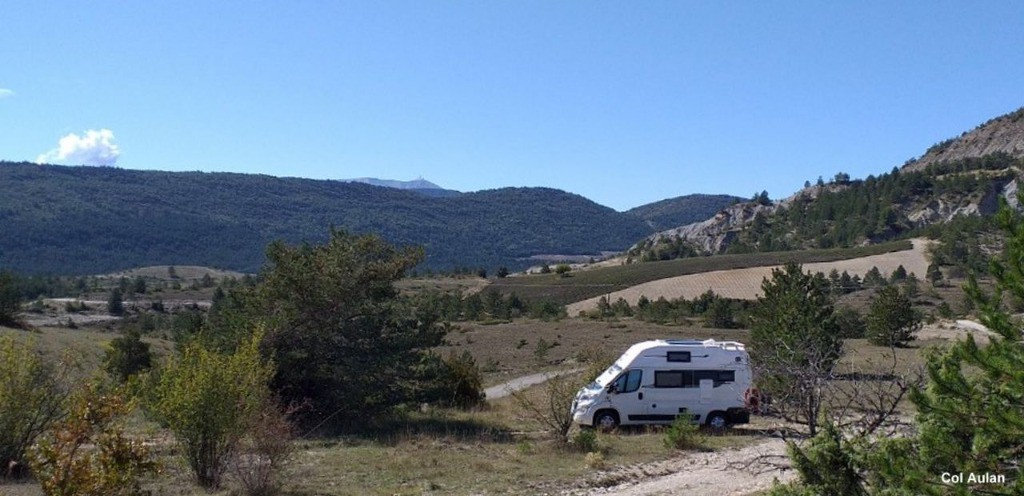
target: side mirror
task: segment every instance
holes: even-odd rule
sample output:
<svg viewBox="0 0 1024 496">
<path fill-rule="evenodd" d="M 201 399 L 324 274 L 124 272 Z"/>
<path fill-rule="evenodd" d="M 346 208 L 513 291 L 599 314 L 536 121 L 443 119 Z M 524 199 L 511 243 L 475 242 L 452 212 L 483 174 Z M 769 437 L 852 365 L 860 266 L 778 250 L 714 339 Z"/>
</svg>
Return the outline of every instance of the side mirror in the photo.
<svg viewBox="0 0 1024 496">
<path fill-rule="evenodd" d="M 618 393 L 618 389 L 616 384 L 612 382 L 607 388 L 608 393 L 612 394 L 616 394 Z"/>
</svg>

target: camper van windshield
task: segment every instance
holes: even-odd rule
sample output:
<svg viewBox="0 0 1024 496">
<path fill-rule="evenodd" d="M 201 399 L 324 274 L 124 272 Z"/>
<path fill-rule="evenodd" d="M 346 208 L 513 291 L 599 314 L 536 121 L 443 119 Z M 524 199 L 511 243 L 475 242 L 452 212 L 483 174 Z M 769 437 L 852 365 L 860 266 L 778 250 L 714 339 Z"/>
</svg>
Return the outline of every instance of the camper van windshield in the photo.
<svg viewBox="0 0 1024 496">
<path fill-rule="evenodd" d="M 593 390 L 600 390 L 609 384 L 618 376 L 622 369 L 619 365 L 614 364 L 606 370 L 593 382 L 588 385 L 586 389 Z"/>
</svg>

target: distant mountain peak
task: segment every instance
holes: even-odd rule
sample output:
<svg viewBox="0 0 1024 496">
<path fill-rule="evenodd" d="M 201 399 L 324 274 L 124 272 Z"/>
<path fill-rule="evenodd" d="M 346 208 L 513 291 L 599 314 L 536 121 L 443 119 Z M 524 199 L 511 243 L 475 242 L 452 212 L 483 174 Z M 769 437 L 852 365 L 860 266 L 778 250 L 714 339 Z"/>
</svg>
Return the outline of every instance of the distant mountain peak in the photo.
<svg viewBox="0 0 1024 496">
<path fill-rule="evenodd" d="M 407 190 L 439 189 L 440 190 L 444 188 L 425 179 L 422 176 L 414 180 L 406 181 L 372 178 L 368 177 L 349 179 L 344 181 L 362 183 L 376 186 Z"/>
</svg>

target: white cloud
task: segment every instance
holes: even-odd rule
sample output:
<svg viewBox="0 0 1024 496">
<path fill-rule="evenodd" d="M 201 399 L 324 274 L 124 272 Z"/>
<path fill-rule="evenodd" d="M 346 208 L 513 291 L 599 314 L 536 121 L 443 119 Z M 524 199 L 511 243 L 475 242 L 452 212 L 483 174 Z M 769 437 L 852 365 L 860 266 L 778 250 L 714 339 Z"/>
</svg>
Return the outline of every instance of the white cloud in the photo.
<svg viewBox="0 0 1024 496">
<path fill-rule="evenodd" d="M 12 90 L 4 88 L 0 88 L 0 99 L 8 98 L 9 97 L 13 97 L 16 93 Z"/>
<path fill-rule="evenodd" d="M 86 130 L 83 136 L 71 133 L 59 139 L 58 147 L 40 155 L 36 160 L 37 163 L 43 163 L 77 165 L 114 166 L 120 154 L 120 149 L 114 142 L 114 134 L 110 129 Z"/>
</svg>

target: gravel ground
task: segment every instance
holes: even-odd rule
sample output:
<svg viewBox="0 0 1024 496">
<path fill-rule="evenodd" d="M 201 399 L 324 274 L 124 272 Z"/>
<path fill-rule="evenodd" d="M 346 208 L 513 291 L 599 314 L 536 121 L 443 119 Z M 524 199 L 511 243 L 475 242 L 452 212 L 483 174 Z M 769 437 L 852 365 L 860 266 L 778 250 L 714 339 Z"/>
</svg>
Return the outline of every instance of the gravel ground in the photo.
<svg viewBox="0 0 1024 496">
<path fill-rule="evenodd" d="M 701 495 L 711 496 L 748 495 L 771 488 L 776 481 L 785 482 L 797 477 L 785 455 L 785 442 L 779 438 L 766 438 L 762 442 L 742 448 L 708 452 L 694 452 L 672 459 L 648 464 L 614 469 L 599 475 L 596 483 L 605 487 L 569 490 L 565 494 L 575 496 L 587 495 L 630 496 Z"/>
</svg>

